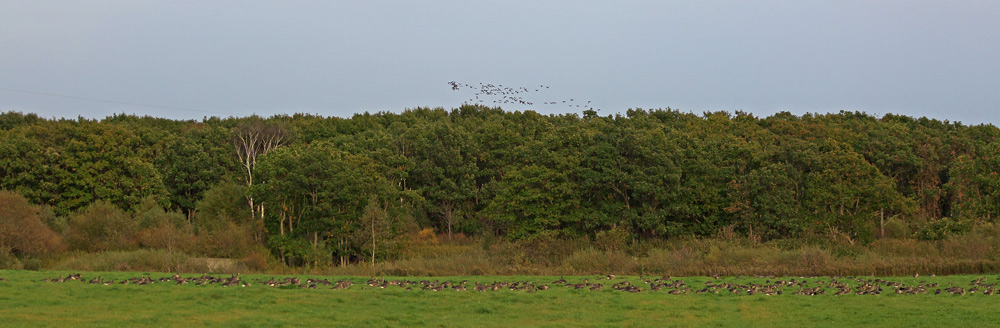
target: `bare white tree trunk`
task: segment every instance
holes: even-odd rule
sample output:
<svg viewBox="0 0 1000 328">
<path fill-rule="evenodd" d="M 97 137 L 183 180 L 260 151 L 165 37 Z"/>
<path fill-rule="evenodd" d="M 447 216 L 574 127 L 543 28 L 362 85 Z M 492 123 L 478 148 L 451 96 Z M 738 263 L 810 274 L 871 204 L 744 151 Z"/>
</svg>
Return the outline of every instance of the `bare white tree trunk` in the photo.
<svg viewBox="0 0 1000 328">
<path fill-rule="evenodd" d="M 267 124 L 259 121 L 243 124 L 233 129 L 233 142 L 236 154 L 246 174 L 246 183 L 248 188 L 253 188 L 253 176 L 258 157 L 262 156 L 274 149 L 283 145 L 289 140 L 289 132 L 283 127 L 272 124 Z M 251 218 L 255 218 L 259 216 L 263 219 L 263 208 L 262 204 L 255 204 L 252 194 L 248 194 L 247 199 L 251 214 Z"/>
</svg>

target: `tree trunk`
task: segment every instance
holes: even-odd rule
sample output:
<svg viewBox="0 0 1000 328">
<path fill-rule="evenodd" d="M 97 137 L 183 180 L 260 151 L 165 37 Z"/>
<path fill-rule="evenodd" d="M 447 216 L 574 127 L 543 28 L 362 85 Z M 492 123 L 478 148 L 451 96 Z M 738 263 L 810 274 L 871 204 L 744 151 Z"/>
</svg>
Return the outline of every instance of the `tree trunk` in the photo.
<svg viewBox="0 0 1000 328">
<path fill-rule="evenodd" d="M 232 142 L 234 146 L 236 155 L 241 164 L 246 170 L 247 183 L 248 189 L 251 189 L 253 184 L 253 172 L 255 168 L 257 158 L 286 143 L 289 136 L 289 131 L 286 127 L 262 122 L 250 122 L 241 124 L 233 129 Z M 252 219 L 256 217 L 255 213 L 256 209 L 252 195 L 247 197 Z"/>
<path fill-rule="evenodd" d="M 452 231 L 453 215 L 454 209 L 453 211 L 453 206 L 450 201 L 445 201 L 442 205 L 444 211 L 444 215 L 446 222 L 448 230 L 448 235 L 449 241 L 452 240 Z"/>
<path fill-rule="evenodd" d="M 284 223 L 286 219 L 289 215 L 288 214 L 288 210 L 287 206 L 283 201 L 282 203 L 282 207 L 280 215 L 279 223 L 279 227 L 280 235 L 284 236 Z"/>
<path fill-rule="evenodd" d="M 251 210 L 250 217 L 251 219 L 257 216 L 255 214 L 255 209 L 253 197 L 251 196 L 247 196 L 248 201 L 250 210 Z"/>
<path fill-rule="evenodd" d="M 340 256 L 339 254 L 340 262 L 340 266 L 344 266 L 346 265 L 346 261 L 345 257 L 341 254 Z M 342 237 L 338 242 L 339 248 L 342 248 L 344 243 L 344 241 Z"/>
<path fill-rule="evenodd" d="M 885 226 L 884 213 L 884 209 L 880 209 L 880 226 L 881 238 L 885 238 Z"/>
</svg>

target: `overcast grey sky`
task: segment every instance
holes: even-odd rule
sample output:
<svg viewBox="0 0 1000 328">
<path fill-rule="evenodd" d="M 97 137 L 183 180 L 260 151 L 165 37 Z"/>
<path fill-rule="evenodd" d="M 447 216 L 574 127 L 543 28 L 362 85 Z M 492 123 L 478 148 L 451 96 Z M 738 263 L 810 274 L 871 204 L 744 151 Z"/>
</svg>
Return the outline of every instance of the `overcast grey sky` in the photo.
<svg viewBox="0 0 1000 328">
<path fill-rule="evenodd" d="M 454 108 L 474 95 L 472 90 L 453 91 L 446 82 L 490 83 L 531 89 L 520 96 L 535 105 L 504 105 L 503 109 L 556 113 L 581 112 L 583 108 L 541 103 L 564 99 L 588 100 L 605 115 L 631 108 L 673 108 L 694 112 L 743 110 L 764 117 L 783 110 L 795 113 L 858 110 L 874 114 L 893 113 L 959 121 L 969 124 L 1000 122 L 1000 1 L 330 1 L 70 1 L 0 0 L 0 88 L 165 107 L 147 107 L 0 90 L 0 111 L 34 112 L 46 117 L 103 117 L 120 112 L 180 119 L 306 112 L 345 118 L 360 112 L 395 111 L 424 106 Z M 539 84 L 551 88 L 533 92 Z"/>
</svg>

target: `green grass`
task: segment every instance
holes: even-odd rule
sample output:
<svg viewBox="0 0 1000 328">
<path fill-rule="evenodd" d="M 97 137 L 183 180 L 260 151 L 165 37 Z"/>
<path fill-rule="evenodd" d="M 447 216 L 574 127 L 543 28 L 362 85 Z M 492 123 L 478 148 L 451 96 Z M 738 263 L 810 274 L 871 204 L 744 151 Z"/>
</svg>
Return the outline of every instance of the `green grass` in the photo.
<svg viewBox="0 0 1000 328">
<path fill-rule="evenodd" d="M 868 326 L 893 327 L 988 326 L 1000 325 L 1000 296 L 977 293 L 963 296 L 943 294 L 897 295 L 886 288 L 882 295 L 791 295 L 795 288 L 785 288 L 783 295 L 734 295 L 724 291 L 718 293 L 671 295 L 665 291 L 630 293 L 609 289 L 611 284 L 622 280 L 598 280 L 596 276 L 566 278 L 573 284 L 586 278 L 606 285 L 601 291 L 580 290 L 554 285 L 548 290 L 533 293 L 507 290 L 482 292 L 445 290 L 440 292 L 394 287 L 383 289 L 367 286 L 365 277 L 315 277 L 358 282 L 348 290 L 281 288 L 271 288 L 255 281 L 286 276 L 254 275 L 244 277 L 252 286 L 244 287 L 178 285 L 168 282 L 149 285 L 104 285 L 81 282 L 50 283 L 39 280 L 66 275 L 71 272 L 0 271 L 0 277 L 8 279 L 0 284 L 0 327 L 209 326 L 252 327 L 308 326 L 377 327 L 415 326 L 428 327 L 509 327 L 513 326 L 572 327 L 769 326 Z M 997 282 L 997 275 L 914 277 L 894 277 L 882 278 L 907 284 L 930 283 L 968 287 L 971 280 L 985 276 L 990 284 Z M 530 276 L 479 276 L 467 277 L 398 278 L 403 280 L 476 281 L 531 281 L 548 284 L 559 277 Z M 83 278 L 119 279 L 141 276 L 143 272 L 83 272 Z M 735 283 L 763 283 L 776 278 L 723 277 L 719 281 Z M 681 278 L 693 289 L 703 287 L 710 277 Z M 638 277 L 626 277 L 634 284 L 647 287 Z M 173 274 L 152 273 L 152 278 L 167 277 Z M 804 278 L 813 282 L 830 278 Z M 297 276 L 303 280 L 312 276 Z"/>
</svg>

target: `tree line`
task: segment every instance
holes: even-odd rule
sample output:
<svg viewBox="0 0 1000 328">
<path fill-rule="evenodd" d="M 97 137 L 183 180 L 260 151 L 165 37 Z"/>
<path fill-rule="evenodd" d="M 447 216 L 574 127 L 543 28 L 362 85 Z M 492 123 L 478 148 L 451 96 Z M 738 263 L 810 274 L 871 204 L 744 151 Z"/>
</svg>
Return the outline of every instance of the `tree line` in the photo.
<svg viewBox="0 0 1000 328">
<path fill-rule="evenodd" d="M 494 236 L 521 241 L 543 234 L 579 237 L 615 230 L 637 239 L 711 235 L 725 228 L 761 240 L 792 238 L 811 233 L 832 233 L 863 242 L 885 235 L 887 225 L 907 225 L 917 232 L 913 237 L 935 239 L 978 222 L 994 222 L 1000 214 L 1000 131 L 993 125 L 966 126 L 960 123 L 890 114 L 879 117 L 859 112 L 795 115 L 785 112 L 762 118 L 743 112 L 687 113 L 672 109 L 632 109 L 623 114 L 600 116 L 595 113 L 548 115 L 466 104 L 454 110 L 421 108 L 340 118 L 304 114 L 178 121 L 120 114 L 103 119 L 45 119 L 33 114 L 7 112 L 0 115 L 0 189 L 14 191 L 58 217 L 70 217 L 98 204 L 138 213 L 157 205 L 197 227 L 219 227 L 220 222 L 248 228 L 253 239 L 290 263 L 349 262 L 391 257 L 402 235 L 427 227 L 448 235 Z"/>
</svg>

